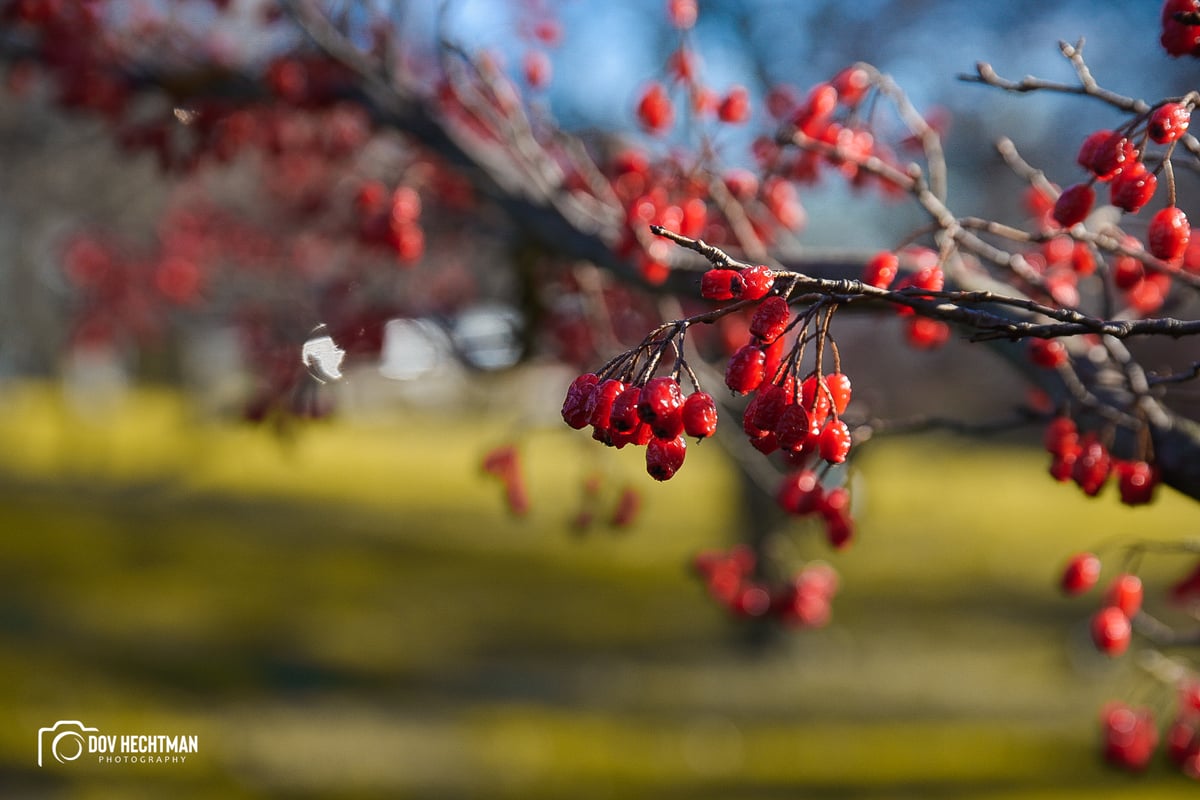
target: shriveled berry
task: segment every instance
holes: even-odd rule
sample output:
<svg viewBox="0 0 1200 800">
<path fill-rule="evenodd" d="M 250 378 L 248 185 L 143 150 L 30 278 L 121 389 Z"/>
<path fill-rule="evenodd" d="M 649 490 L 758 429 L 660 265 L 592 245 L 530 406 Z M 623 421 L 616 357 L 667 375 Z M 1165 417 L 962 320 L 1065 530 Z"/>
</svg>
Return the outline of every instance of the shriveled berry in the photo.
<svg viewBox="0 0 1200 800">
<path fill-rule="evenodd" d="M 715 433 L 718 417 L 715 401 L 707 392 L 697 391 L 688 396 L 685 400 L 682 411 L 684 430 L 688 437 L 699 438 L 706 438 L 711 436 Z"/>
<path fill-rule="evenodd" d="M 1148 248 L 1152 255 L 1164 261 L 1172 261 L 1181 257 L 1186 251 L 1190 235 L 1190 227 L 1186 214 L 1176 206 L 1169 206 L 1160 210 L 1152 217 L 1148 228 L 1147 239 Z"/>
<path fill-rule="evenodd" d="M 1061 193 L 1053 208 L 1051 216 L 1061 227 L 1070 227 L 1083 221 L 1090 212 L 1095 200 L 1095 192 L 1091 185 L 1083 183 L 1070 186 Z"/>
<path fill-rule="evenodd" d="M 889 287 L 895 279 L 899 269 L 899 257 L 892 251 L 880 251 L 870 258 L 865 266 L 862 281 L 867 284 L 878 288 L 885 289 Z"/>
<path fill-rule="evenodd" d="M 743 420 L 745 433 L 752 438 L 757 438 L 776 429 L 777 423 L 790 401 L 791 385 L 790 379 L 784 385 L 772 384 L 762 384 L 746 407 Z"/>
<path fill-rule="evenodd" d="M 1070 595 L 1078 595 L 1091 589 L 1098 581 L 1102 567 L 1100 560 L 1097 556 L 1089 552 L 1084 552 L 1076 555 L 1071 558 L 1064 570 L 1060 581 L 1063 592 Z"/>
<path fill-rule="evenodd" d="M 1161 144 L 1166 144 L 1177 140 L 1187 131 L 1190 121 L 1190 109 L 1178 103 L 1170 102 L 1157 107 L 1150 115 L 1147 126 L 1147 132 L 1152 140 Z"/>
<path fill-rule="evenodd" d="M 1109 606 L 1102 609 L 1093 616 L 1090 629 L 1093 642 L 1099 651 L 1111 656 L 1118 656 L 1125 652 L 1130 642 L 1132 630 L 1129 618 L 1121 609 L 1114 606 Z"/>
<path fill-rule="evenodd" d="M 1095 160 L 1097 151 L 1114 133 L 1111 129 L 1101 129 L 1093 132 L 1087 136 L 1081 144 L 1076 160 L 1078 165 L 1091 172 Z"/>
<path fill-rule="evenodd" d="M 1129 505 L 1139 505 L 1151 502 L 1155 488 L 1159 480 L 1158 470 L 1151 464 L 1143 460 L 1131 462 L 1123 461 L 1116 463 L 1115 468 L 1118 479 L 1118 486 L 1122 503 Z"/>
<path fill-rule="evenodd" d="M 1153 196 L 1157 185 L 1157 177 L 1140 162 L 1135 162 L 1115 177 L 1110 185 L 1110 198 L 1112 205 L 1134 214 L 1147 204 Z"/>
<path fill-rule="evenodd" d="M 783 334 L 791 317 L 790 308 L 786 300 L 776 295 L 767 298 L 758 306 L 750 324 L 750 333 L 768 344 L 774 341 Z"/>
<path fill-rule="evenodd" d="M 824 429 L 821 435 L 819 448 L 821 457 L 830 463 L 839 464 L 845 461 L 851 446 L 851 437 L 847 424 L 841 420 L 833 420 Z"/>
<path fill-rule="evenodd" d="M 759 265 L 742 270 L 740 274 L 746 286 L 741 295 L 742 299 L 755 300 L 765 297 L 773 287 L 774 279 L 774 271 L 768 267 Z"/>
<path fill-rule="evenodd" d="M 1127 138 L 1119 133 L 1112 133 L 1098 142 L 1092 154 L 1091 164 L 1085 166 L 1101 181 L 1110 180 L 1125 168 L 1136 160 L 1137 156 L 1136 150 L 1132 142 Z"/>
<path fill-rule="evenodd" d="M 744 278 L 738 271 L 723 269 L 712 269 L 704 273 L 701 279 L 701 295 L 709 300 L 722 301 L 739 298 L 744 294 L 746 286 Z"/>
<path fill-rule="evenodd" d="M 564 420 L 569 426 L 575 429 L 582 429 L 588 425 L 588 411 L 587 404 L 598 383 L 598 376 L 592 373 L 586 373 L 577 377 L 568 388 L 561 413 Z"/>
<path fill-rule="evenodd" d="M 774 430 L 778 438 L 780 447 L 791 452 L 798 452 L 802 450 L 807 442 L 811 432 L 811 418 L 807 411 L 800 405 L 792 403 L 788 405 L 780 416 Z"/>
<path fill-rule="evenodd" d="M 745 394 L 759 388 L 764 378 L 765 354 L 761 348 L 754 344 L 747 344 L 734 353 L 728 364 L 725 375 L 726 385 L 734 392 L 738 394 Z"/>
<path fill-rule="evenodd" d="M 1104 597 L 1105 605 L 1118 607 L 1126 617 L 1132 618 L 1140 610 L 1143 599 L 1143 587 L 1141 579 L 1132 573 L 1122 573 L 1116 577 L 1108 587 Z"/>
<path fill-rule="evenodd" d="M 654 480 L 665 481 L 674 476 L 684 462 L 686 453 L 686 440 L 682 435 L 669 440 L 654 438 L 647 445 L 646 456 L 647 472 Z"/>
</svg>

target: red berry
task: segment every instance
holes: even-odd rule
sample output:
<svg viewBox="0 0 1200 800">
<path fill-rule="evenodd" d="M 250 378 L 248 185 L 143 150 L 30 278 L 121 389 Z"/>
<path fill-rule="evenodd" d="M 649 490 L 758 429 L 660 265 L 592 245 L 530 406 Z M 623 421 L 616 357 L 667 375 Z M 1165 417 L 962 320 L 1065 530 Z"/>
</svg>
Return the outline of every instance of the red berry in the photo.
<svg viewBox="0 0 1200 800">
<path fill-rule="evenodd" d="M 688 396 L 684 403 L 682 411 L 684 430 L 689 437 L 700 438 L 706 438 L 712 436 L 715 432 L 718 417 L 715 402 L 711 395 L 705 392 L 697 391 Z"/>
<path fill-rule="evenodd" d="M 561 413 L 564 420 L 569 426 L 577 430 L 585 427 L 588 423 L 588 411 L 587 404 L 598 383 L 598 376 L 592 373 L 586 373 L 577 377 L 572 383 L 568 389 Z"/>
<path fill-rule="evenodd" d="M 1110 198 L 1112 205 L 1134 214 L 1148 203 L 1155 191 L 1158 178 L 1140 162 L 1135 163 L 1120 172 L 1113 180 L 1110 186 Z"/>
<path fill-rule="evenodd" d="M 807 411 L 800 405 L 794 403 L 786 406 L 779 418 L 774 430 L 777 436 L 780 447 L 791 452 L 799 452 L 803 450 L 812 432 L 811 418 Z"/>
<path fill-rule="evenodd" d="M 675 438 L 682 430 L 682 410 L 684 399 L 678 383 L 673 377 L 661 376 L 647 382 L 641 393 L 638 405 L 639 418 L 653 429 L 657 437 L 660 430 L 665 434 L 675 430 L 674 436 L 658 436 L 667 439 Z"/>
<path fill-rule="evenodd" d="M 1127 617 L 1131 618 L 1137 614 L 1141 607 L 1143 599 L 1143 587 L 1142 582 L 1138 576 L 1131 573 L 1122 573 L 1115 578 L 1107 589 L 1104 598 L 1105 605 L 1117 607 Z"/>
<path fill-rule="evenodd" d="M 1141 283 L 1145 276 L 1145 270 L 1141 261 L 1130 256 L 1120 255 L 1114 259 L 1112 270 L 1113 283 L 1116 287 L 1123 290 L 1129 290 Z"/>
<path fill-rule="evenodd" d="M 837 96 L 844 105 L 849 106 L 857 105 L 863 98 L 871 85 L 870 74 L 863 68 L 856 66 L 852 66 L 844 69 L 829 82 L 836 90 Z"/>
<path fill-rule="evenodd" d="M 1106 448 L 1093 434 L 1086 434 L 1080 443 L 1080 451 L 1074 462 L 1071 477 L 1088 496 L 1096 496 L 1107 480 L 1111 469 L 1111 459 Z"/>
<path fill-rule="evenodd" d="M 765 266 L 755 266 L 742 270 L 740 274 L 745 284 L 741 297 L 750 300 L 756 300 L 765 297 L 773 287 L 774 279 L 774 271 Z"/>
<path fill-rule="evenodd" d="M 1178 103 L 1165 103 L 1154 110 L 1150 115 L 1147 126 L 1147 131 L 1151 139 L 1157 143 L 1164 144 L 1176 141 L 1187 131 L 1190 120 L 1190 109 Z"/>
<path fill-rule="evenodd" d="M 949 338 L 950 328 L 944 321 L 921 317 L 914 317 L 908 320 L 905 332 L 907 340 L 912 347 L 922 350 L 931 350 L 944 345 Z"/>
<path fill-rule="evenodd" d="M 878 288 L 885 289 L 889 287 L 895 279 L 899 268 L 899 258 L 895 253 L 888 251 L 882 251 L 877 253 L 867 262 L 862 279 L 864 283 Z"/>
<path fill-rule="evenodd" d="M 819 478 L 813 470 L 803 470 L 786 475 L 776 494 L 776 499 L 780 507 L 786 512 L 794 515 L 803 516 L 819 510 L 823 504 L 824 494 Z"/>
<path fill-rule="evenodd" d="M 639 415 L 638 408 L 643 388 L 636 386 L 628 386 L 617 398 L 614 402 L 611 409 L 609 426 L 614 433 L 625 434 L 632 432 L 642 423 Z"/>
<path fill-rule="evenodd" d="M 739 298 L 744 294 L 746 287 L 745 281 L 741 274 L 735 270 L 719 269 L 713 269 L 705 272 L 701 279 L 701 295 L 708 300 L 723 301 Z"/>
<path fill-rule="evenodd" d="M 847 424 L 840 420 L 834 420 L 827 425 L 821 434 L 819 446 L 820 454 L 823 459 L 834 464 L 839 464 L 845 461 L 851 446 L 851 437 Z"/>
<path fill-rule="evenodd" d="M 588 413 L 588 423 L 597 429 L 606 430 L 610 429 L 610 418 L 613 405 L 619 395 L 626 391 L 626 385 L 621 381 L 614 379 L 607 379 L 599 384 L 589 398 L 587 403 Z"/>
<path fill-rule="evenodd" d="M 1181 257 L 1186 250 L 1190 234 L 1190 227 L 1186 214 L 1176 206 L 1168 206 L 1157 212 L 1151 219 L 1147 234 L 1148 248 L 1152 255 L 1164 261 L 1172 261 Z"/>
<path fill-rule="evenodd" d="M 1111 179 L 1137 159 L 1137 153 L 1135 147 L 1129 139 L 1118 133 L 1110 132 L 1107 136 L 1099 140 L 1092 151 L 1090 163 L 1083 165 L 1102 181 Z M 1083 154 L 1081 150 L 1081 159 Z"/>
<path fill-rule="evenodd" d="M 1195 0 L 1166 0 L 1163 6 L 1161 17 L 1162 30 L 1160 42 L 1169 55 L 1176 57 L 1189 54 L 1195 56 L 1200 54 L 1200 26 L 1187 25 L 1174 18 L 1176 13 L 1192 13 L 1200 9 Z"/>
<path fill-rule="evenodd" d="M 1048 368 L 1054 368 L 1067 362 L 1068 356 L 1067 349 L 1059 339 L 1034 339 L 1030 341 L 1029 350 L 1030 360 L 1039 367 Z"/>
<path fill-rule="evenodd" d="M 750 106 L 748 90 L 741 86 L 736 86 L 722 99 L 718 107 L 718 118 L 723 122 L 735 124 L 742 123 L 748 120 L 750 116 Z"/>
<path fill-rule="evenodd" d="M 801 388 L 801 402 L 812 418 L 818 425 L 823 426 L 833 407 L 833 401 L 828 386 L 825 381 L 814 373 L 809 375 L 803 382 Z"/>
<path fill-rule="evenodd" d="M 1044 434 L 1044 444 L 1046 451 L 1056 455 L 1075 450 L 1079 441 L 1078 430 L 1074 421 L 1070 417 L 1060 416 L 1051 421 Z"/>
<path fill-rule="evenodd" d="M 1061 577 L 1061 588 L 1066 594 L 1077 595 L 1087 591 L 1095 585 L 1100 575 L 1102 566 L 1098 557 L 1091 553 L 1085 552 L 1073 556 L 1065 568 Z"/>
<path fill-rule="evenodd" d="M 750 324 L 750 333 L 768 344 L 772 342 L 783 334 L 791 318 L 790 308 L 786 300 L 776 295 L 767 298 L 758 306 Z"/>
<path fill-rule="evenodd" d="M 657 82 L 653 82 L 644 91 L 637 105 L 637 115 L 643 127 L 653 134 L 661 134 L 670 129 L 674 120 L 673 106 L 663 86 Z"/>
<path fill-rule="evenodd" d="M 1148 766 L 1158 742 L 1158 732 L 1150 709 L 1134 709 L 1122 703 L 1114 703 L 1105 709 L 1101 719 L 1104 735 L 1104 757 L 1110 764 L 1132 770 L 1143 770 Z"/>
<path fill-rule="evenodd" d="M 654 480 L 665 481 L 671 478 L 677 472 L 684 462 L 686 451 L 686 441 L 683 436 L 679 436 L 669 440 L 654 438 L 647 445 L 646 456 L 647 472 Z"/>
<path fill-rule="evenodd" d="M 1114 606 L 1109 606 L 1102 609 L 1093 616 L 1090 628 L 1093 642 L 1099 651 L 1111 656 L 1118 656 L 1125 652 L 1131 640 L 1132 628 L 1129 618 L 1121 609 Z"/>
<path fill-rule="evenodd" d="M 743 418 L 743 429 L 750 438 L 758 438 L 774 431 L 786 407 L 789 403 L 792 390 L 792 383 L 790 379 L 783 385 L 767 384 L 760 387 L 746 407 Z"/>
<path fill-rule="evenodd" d="M 1122 461 L 1116 463 L 1115 468 L 1118 478 L 1118 486 L 1122 502 L 1128 505 L 1139 505 L 1149 503 L 1152 499 L 1154 490 L 1159 480 L 1158 471 L 1154 466 L 1145 461 L 1128 462 Z"/>
<path fill-rule="evenodd" d="M 696 23 L 698 12 L 696 0 L 668 0 L 668 16 L 671 23 L 676 29 L 685 30 L 692 28 Z"/>
<path fill-rule="evenodd" d="M 832 399 L 834 412 L 838 415 L 844 414 L 851 399 L 851 381 L 844 373 L 836 372 L 826 377 L 826 383 Z"/>
<path fill-rule="evenodd" d="M 730 360 L 725 373 L 725 383 L 734 392 L 738 394 L 745 394 L 755 390 L 760 386 L 764 378 L 765 355 L 762 349 L 754 344 L 747 344 L 734 353 Z"/>
<path fill-rule="evenodd" d="M 1090 212 L 1095 200 L 1095 193 L 1090 184 L 1080 183 L 1069 187 L 1062 192 L 1055 204 L 1052 213 L 1052 217 L 1061 227 L 1070 227 L 1083 221 Z"/>
<path fill-rule="evenodd" d="M 546 87 L 550 82 L 552 71 L 552 66 L 548 55 L 543 50 L 529 50 L 523 58 L 523 70 L 526 81 L 532 89 L 541 89 Z"/>
</svg>

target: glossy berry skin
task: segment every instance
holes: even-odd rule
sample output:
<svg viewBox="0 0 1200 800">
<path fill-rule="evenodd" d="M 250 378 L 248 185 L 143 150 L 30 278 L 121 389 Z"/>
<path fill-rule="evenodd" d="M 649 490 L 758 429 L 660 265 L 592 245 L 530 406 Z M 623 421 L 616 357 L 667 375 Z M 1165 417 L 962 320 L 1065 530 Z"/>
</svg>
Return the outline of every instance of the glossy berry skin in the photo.
<svg viewBox="0 0 1200 800">
<path fill-rule="evenodd" d="M 775 430 L 780 418 L 789 402 L 789 394 L 792 384 L 788 382 L 783 385 L 775 384 L 766 384 L 761 386 L 746 407 L 743 419 L 743 427 L 746 434 L 752 438 L 757 438 Z"/>
<path fill-rule="evenodd" d="M 678 383 L 675 379 L 668 376 L 660 376 L 647 382 L 640 395 L 638 406 L 638 415 L 643 422 L 650 426 L 657 437 L 660 430 L 665 434 L 679 427 L 674 436 L 663 436 L 658 438 L 675 438 L 682 429 L 682 410 L 684 399 Z"/>
<path fill-rule="evenodd" d="M 1057 200 L 1051 213 L 1052 219 L 1062 227 L 1067 228 L 1084 221 L 1090 212 L 1095 201 L 1095 192 L 1091 185 L 1084 183 L 1080 183 L 1069 187 L 1062 192 Z"/>
<path fill-rule="evenodd" d="M 587 403 L 589 424 L 598 429 L 609 430 L 612 407 L 618 396 L 622 394 L 627 388 L 623 382 L 615 379 L 608 379 L 598 384 Z"/>
<path fill-rule="evenodd" d="M 800 405 L 792 403 L 788 405 L 783 411 L 774 429 L 777 436 L 780 447 L 791 452 L 800 452 L 805 446 L 811 433 L 811 418 L 807 411 Z"/>
<path fill-rule="evenodd" d="M 638 407 L 641 398 L 642 388 L 637 386 L 628 386 L 614 401 L 611 409 L 609 426 L 614 433 L 622 434 L 634 431 L 641 423 Z"/>
<path fill-rule="evenodd" d="M 783 334 L 791 318 L 790 308 L 786 300 L 776 295 L 767 298 L 758 306 L 750 324 L 750 333 L 762 340 L 765 344 L 770 344 Z"/>
<path fill-rule="evenodd" d="M 1187 248 L 1190 235 L 1190 227 L 1186 214 L 1176 206 L 1169 206 L 1157 212 L 1151 219 L 1147 234 L 1148 249 L 1153 256 L 1165 261 L 1173 261 L 1182 257 Z"/>
<path fill-rule="evenodd" d="M 710 394 L 698 390 L 687 397 L 682 408 L 682 415 L 684 431 L 688 437 L 701 439 L 710 437 L 715 433 L 718 417 L 715 402 Z"/>
<path fill-rule="evenodd" d="M 896 278 L 899 268 L 899 258 L 895 253 L 888 251 L 881 251 L 870 258 L 865 266 L 862 278 L 863 283 L 883 289 L 888 288 Z"/>
<path fill-rule="evenodd" d="M 1115 177 L 1110 185 L 1110 198 L 1112 205 L 1134 214 L 1147 204 L 1153 196 L 1157 185 L 1157 177 L 1140 162 L 1135 162 Z"/>
<path fill-rule="evenodd" d="M 831 396 L 835 414 L 840 415 L 844 414 L 849 404 L 852 392 L 850 379 L 844 373 L 836 372 L 826 376 L 826 384 Z"/>
<path fill-rule="evenodd" d="M 763 298 L 771 291 L 774 281 L 774 271 L 768 267 L 759 265 L 742 270 L 740 274 L 746 286 L 741 295 L 742 299 L 755 300 Z"/>
<path fill-rule="evenodd" d="M 1200 56 L 1200 26 L 1187 25 L 1173 18 L 1176 13 L 1194 12 L 1198 10 L 1196 0 L 1166 0 L 1162 7 L 1161 20 L 1162 28 L 1160 42 L 1168 54 L 1174 57 L 1185 55 Z"/>
<path fill-rule="evenodd" d="M 1143 600 L 1143 587 L 1141 579 L 1137 575 L 1130 573 L 1122 573 L 1115 578 L 1106 590 L 1104 598 L 1105 605 L 1119 608 L 1126 617 L 1132 618 L 1140 610 Z"/>
<path fill-rule="evenodd" d="M 833 401 L 826 382 L 815 374 L 811 374 L 803 381 L 801 389 L 801 403 L 809 412 L 814 421 L 823 426 L 833 407 Z"/>
<path fill-rule="evenodd" d="M 725 383 L 734 392 L 738 394 L 745 394 L 755 390 L 761 385 L 764 379 L 765 365 L 765 355 L 762 349 L 754 344 L 747 344 L 734 353 L 727 366 L 725 377 Z"/>
<path fill-rule="evenodd" d="M 1117 475 L 1121 502 L 1130 505 L 1140 505 L 1149 503 L 1153 498 L 1154 490 L 1159 480 L 1158 471 L 1153 465 L 1145 461 L 1128 462 L 1122 461 L 1116 463 L 1114 469 Z"/>
<path fill-rule="evenodd" d="M 1157 107 L 1150 115 L 1147 126 L 1147 133 L 1152 140 L 1160 144 L 1166 144 L 1177 140 L 1187 131 L 1190 121 L 1190 109 L 1178 103 L 1170 102 Z"/>
<path fill-rule="evenodd" d="M 1103 608 L 1092 617 L 1090 628 L 1091 636 L 1094 644 L 1100 652 L 1113 657 L 1123 654 L 1130 644 L 1132 629 L 1129 618 L 1121 609 L 1114 606 L 1108 606 Z"/>
<path fill-rule="evenodd" d="M 678 436 L 673 439 L 667 440 L 654 438 L 647 444 L 646 455 L 647 473 L 657 481 L 665 481 L 674 476 L 683 464 L 686 453 L 686 441 L 683 436 Z"/>
<path fill-rule="evenodd" d="M 1101 573 L 1102 566 L 1100 560 L 1096 555 L 1089 552 L 1083 552 L 1072 557 L 1063 571 L 1060 583 L 1063 592 L 1069 595 L 1078 595 L 1090 590 L 1097 582 Z"/>
<path fill-rule="evenodd" d="M 821 434 L 819 442 L 819 451 L 822 458 L 833 464 L 839 464 L 845 462 L 851 446 L 851 437 L 847 424 L 840 420 L 834 420 L 827 425 Z"/>
<path fill-rule="evenodd" d="M 704 273 L 701 279 L 701 293 L 704 298 L 716 301 L 724 301 L 742 297 L 745 290 L 745 281 L 738 271 L 723 269 L 712 269 Z"/>
<path fill-rule="evenodd" d="M 1133 144 L 1129 139 L 1118 133 L 1112 133 L 1098 142 L 1092 154 L 1091 163 L 1087 166 L 1097 178 L 1102 181 L 1110 180 L 1130 165 L 1136 161 L 1137 154 Z"/>
<path fill-rule="evenodd" d="M 592 373 L 585 373 L 574 380 L 568 389 L 561 412 L 564 420 L 569 426 L 577 430 L 586 427 L 588 423 L 588 402 L 598 383 L 598 376 Z"/>
</svg>

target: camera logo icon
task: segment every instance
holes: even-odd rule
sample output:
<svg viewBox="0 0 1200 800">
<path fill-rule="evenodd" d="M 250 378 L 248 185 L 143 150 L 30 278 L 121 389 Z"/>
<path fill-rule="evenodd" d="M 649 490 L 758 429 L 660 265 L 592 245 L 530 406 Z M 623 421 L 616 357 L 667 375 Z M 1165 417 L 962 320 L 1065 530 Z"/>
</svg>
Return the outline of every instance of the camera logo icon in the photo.
<svg viewBox="0 0 1200 800">
<path fill-rule="evenodd" d="M 43 766 L 46 750 L 61 764 L 77 760 L 86 750 L 85 733 L 98 733 L 98 728 L 84 726 L 79 720 L 59 720 L 53 726 L 40 728 L 38 734 L 38 767 Z"/>
</svg>

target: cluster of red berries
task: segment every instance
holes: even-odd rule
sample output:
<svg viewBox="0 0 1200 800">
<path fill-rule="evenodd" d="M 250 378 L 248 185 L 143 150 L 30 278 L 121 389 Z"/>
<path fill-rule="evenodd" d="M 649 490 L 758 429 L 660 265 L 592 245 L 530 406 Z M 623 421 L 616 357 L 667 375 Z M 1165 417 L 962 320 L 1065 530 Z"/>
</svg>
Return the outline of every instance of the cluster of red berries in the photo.
<svg viewBox="0 0 1200 800">
<path fill-rule="evenodd" d="M 834 549 L 842 549 L 848 546 L 854 537 L 855 528 L 850 506 L 850 494 L 844 486 L 826 490 L 816 472 L 810 469 L 801 469 L 788 474 L 781 483 L 776 493 L 776 502 L 787 513 L 800 517 L 816 517 L 822 520 L 827 541 Z"/>
<path fill-rule="evenodd" d="M 757 560 L 752 550 L 743 544 L 726 551 L 711 551 L 698 554 L 693 561 L 693 570 L 704 582 L 710 596 L 736 616 L 746 618 L 771 618 L 789 627 L 818 628 L 827 624 L 831 615 L 831 602 L 838 589 L 838 575 L 829 565 L 819 562 L 806 565 L 788 580 L 776 585 L 755 576 Z"/>
<path fill-rule="evenodd" d="M 1135 574 L 1123 571 L 1111 581 L 1103 595 L 1101 607 L 1092 617 L 1090 628 L 1093 643 L 1100 652 L 1110 656 L 1119 656 L 1127 650 L 1132 636 L 1132 619 L 1141 609 L 1144 593 L 1141 579 Z M 1075 555 L 1068 561 L 1060 580 L 1061 590 L 1070 595 L 1078 595 L 1087 592 L 1097 584 L 1102 570 L 1100 559 L 1094 554 L 1086 552 Z"/>
<path fill-rule="evenodd" d="M 685 397 L 676 377 L 664 376 L 649 379 L 644 384 L 628 383 L 616 377 L 601 377 L 594 373 L 585 373 L 574 380 L 568 389 L 562 409 L 562 417 L 574 430 L 592 426 L 594 440 L 619 449 L 629 444 L 646 447 L 646 470 L 656 481 L 670 480 L 683 465 L 687 447 L 686 437 L 702 439 L 712 436 L 716 429 L 717 417 L 715 402 L 709 393 L 697 390 Z"/>
<path fill-rule="evenodd" d="M 1096 433 L 1088 432 L 1081 435 L 1075 422 L 1070 417 L 1060 416 L 1052 420 L 1044 434 L 1044 447 L 1052 456 L 1050 475 L 1060 482 L 1074 481 L 1087 496 L 1097 496 L 1112 475 L 1116 475 L 1121 502 L 1130 505 L 1142 505 L 1151 502 L 1160 479 L 1157 467 L 1152 463 L 1142 459 L 1131 461 L 1114 458 Z"/>
<path fill-rule="evenodd" d="M 1188 679 L 1180 688 L 1174 718 L 1161 737 L 1152 710 L 1146 706 L 1134 707 L 1122 702 L 1109 702 L 1102 711 L 1100 719 L 1103 739 L 1103 754 L 1106 760 L 1115 766 L 1134 771 L 1142 771 L 1148 768 L 1161 740 L 1167 758 L 1173 766 L 1192 779 L 1200 779 L 1200 683 Z"/>
<path fill-rule="evenodd" d="M 425 250 L 425 236 L 419 220 L 422 208 L 421 197 L 418 191 L 413 187 L 401 185 L 390 191 L 381 181 L 369 180 L 361 184 L 355 193 L 354 204 L 359 224 L 359 238 L 364 244 L 387 247 L 394 252 L 399 263 L 404 266 L 411 266 L 420 260 Z"/>
<path fill-rule="evenodd" d="M 879 251 L 866 262 L 861 280 L 868 285 L 883 289 L 894 288 L 898 290 L 912 288 L 927 291 L 941 291 L 944 287 L 944 275 L 936 252 L 924 247 L 908 247 L 899 254 L 891 251 Z M 906 339 L 912 347 L 922 350 L 936 349 L 949 340 L 950 330 L 948 324 L 943 321 L 916 315 L 909 307 L 897 306 L 897 312 L 904 321 Z M 901 255 L 903 255 L 909 272 L 896 283 L 901 268 Z"/>
</svg>

